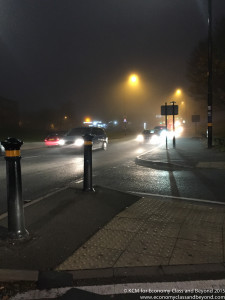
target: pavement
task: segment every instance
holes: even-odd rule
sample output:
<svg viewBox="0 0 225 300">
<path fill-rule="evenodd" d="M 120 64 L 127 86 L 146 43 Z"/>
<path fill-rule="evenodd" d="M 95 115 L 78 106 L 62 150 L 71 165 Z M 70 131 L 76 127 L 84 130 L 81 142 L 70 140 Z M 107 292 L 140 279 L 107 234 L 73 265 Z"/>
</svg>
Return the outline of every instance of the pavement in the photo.
<svg viewBox="0 0 225 300">
<path fill-rule="evenodd" d="M 81 183 L 75 184 L 50 194 L 24 206 L 26 228 L 29 233 L 29 238 L 18 240 L 12 240 L 8 237 L 7 224 L 7 214 L 0 216 L 0 282 L 17 282 L 28 281 L 37 283 L 38 290 L 92 284 L 140 282 L 167 282 L 216 279 L 224 279 L 225 269 L 225 206 L 221 203 L 203 203 L 168 197 L 150 196 L 144 197 L 115 190 L 100 186 L 94 186 L 96 192 L 83 192 Z M 157 151 L 146 152 L 136 158 L 136 164 L 147 167 L 163 170 L 173 170 L 203 168 L 213 168 L 225 170 L 225 153 L 212 149 L 208 149 L 205 141 L 199 138 L 187 138 L 177 142 L 175 150 L 170 143 L 168 149 L 163 146 L 159 147 Z"/>
</svg>

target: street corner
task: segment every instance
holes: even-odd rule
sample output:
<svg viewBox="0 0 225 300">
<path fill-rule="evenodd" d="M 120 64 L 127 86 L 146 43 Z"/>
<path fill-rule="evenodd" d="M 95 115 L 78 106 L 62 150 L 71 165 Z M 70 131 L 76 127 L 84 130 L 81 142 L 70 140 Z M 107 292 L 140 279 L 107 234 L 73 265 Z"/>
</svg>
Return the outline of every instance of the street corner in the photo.
<svg viewBox="0 0 225 300">
<path fill-rule="evenodd" d="M 200 161 L 202 162 L 198 162 L 196 166 L 197 168 L 212 169 L 219 169 L 224 170 L 225 168 L 225 161 Z"/>
<path fill-rule="evenodd" d="M 193 167 L 183 163 L 176 163 L 165 161 L 155 160 L 151 160 L 145 159 L 140 156 L 138 157 L 136 157 L 135 162 L 137 165 L 141 166 L 158 170 L 173 171 L 177 171 L 187 169 L 193 169 Z"/>
</svg>

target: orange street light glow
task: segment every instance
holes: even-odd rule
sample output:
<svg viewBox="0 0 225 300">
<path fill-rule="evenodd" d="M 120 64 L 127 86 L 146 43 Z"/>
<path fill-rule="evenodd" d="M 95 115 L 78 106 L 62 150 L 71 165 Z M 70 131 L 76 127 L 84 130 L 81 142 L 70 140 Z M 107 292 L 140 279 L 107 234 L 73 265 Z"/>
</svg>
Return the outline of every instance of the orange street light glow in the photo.
<svg viewBox="0 0 225 300">
<path fill-rule="evenodd" d="M 179 89 L 176 90 L 176 94 L 177 96 L 181 95 L 181 90 Z"/>
<path fill-rule="evenodd" d="M 137 85 L 138 83 L 138 76 L 136 74 L 132 74 L 131 76 L 130 74 L 129 81 L 131 85 Z"/>
<path fill-rule="evenodd" d="M 85 120 L 86 123 L 90 123 L 91 121 L 92 120 L 88 117 L 86 117 Z"/>
</svg>

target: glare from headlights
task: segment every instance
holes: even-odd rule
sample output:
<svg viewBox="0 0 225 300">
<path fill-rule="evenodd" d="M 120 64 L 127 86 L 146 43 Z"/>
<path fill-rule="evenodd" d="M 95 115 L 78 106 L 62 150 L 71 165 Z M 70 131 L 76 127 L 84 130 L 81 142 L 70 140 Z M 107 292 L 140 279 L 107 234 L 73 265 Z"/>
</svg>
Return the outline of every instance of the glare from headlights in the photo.
<svg viewBox="0 0 225 300">
<path fill-rule="evenodd" d="M 63 146 L 65 144 L 65 140 L 61 139 L 60 139 L 58 143 L 59 145 Z"/>
<path fill-rule="evenodd" d="M 183 131 L 183 127 L 181 126 L 180 126 L 176 128 L 175 131 L 176 136 L 180 136 L 181 135 Z"/>
<path fill-rule="evenodd" d="M 161 134 L 160 132 L 160 137 L 166 137 L 167 133 L 167 130 L 162 130 Z"/>
<path fill-rule="evenodd" d="M 144 139 L 143 135 L 139 134 L 136 139 L 136 141 L 140 143 L 144 141 Z"/>
<path fill-rule="evenodd" d="M 83 146 L 84 142 L 85 141 L 81 138 L 77 138 L 79 139 L 76 139 L 74 143 L 76 147 L 77 146 L 79 147 Z"/>
<path fill-rule="evenodd" d="M 153 144 L 158 144 L 159 143 L 161 139 L 160 136 L 159 136 L 155 134 L 151 137 L 150 143 Z"/>
</svg>

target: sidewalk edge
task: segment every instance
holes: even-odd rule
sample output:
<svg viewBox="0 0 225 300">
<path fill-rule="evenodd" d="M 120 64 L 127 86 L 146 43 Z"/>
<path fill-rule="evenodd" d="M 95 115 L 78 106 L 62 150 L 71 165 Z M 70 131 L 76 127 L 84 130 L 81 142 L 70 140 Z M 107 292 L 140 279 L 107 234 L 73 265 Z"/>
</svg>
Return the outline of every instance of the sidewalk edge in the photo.
<svg viewBox="0 0 225 300">
<path fill-rule="evenodd" d="M 85 282 L 89 283 L 97 278 L 99 283 L 106 281 L 111 283 L 122 282 L 140 282 L 144 281 L 153 282 L 177 281 L 204 280 L 220 279 L 224 278 L 225 271 L 225 267 L 224 263 L 216 263 L 214 264 L 181 265 L 151 266 L 129 267 L 121 267 L 113 268 L 114 267 L 105 268 L 80 270 L 52 271 L 57 274 L 62 273 L 72 274 L 73 279 L 76 284 L 79 284 Z M 40 272 L 45 273 L 45 271 L 29 270 L 0 269 L 0 282 L 31 281 L 37 282 L 39 277 Z M 46 273 L 50 271 L 46 271 Z"/>
</svg>

